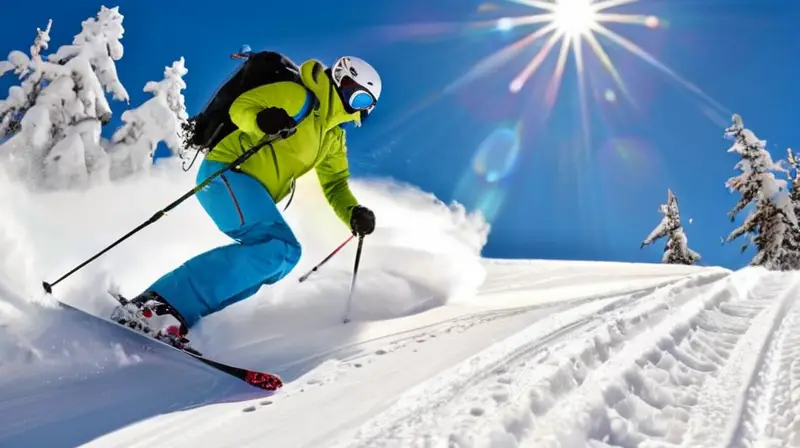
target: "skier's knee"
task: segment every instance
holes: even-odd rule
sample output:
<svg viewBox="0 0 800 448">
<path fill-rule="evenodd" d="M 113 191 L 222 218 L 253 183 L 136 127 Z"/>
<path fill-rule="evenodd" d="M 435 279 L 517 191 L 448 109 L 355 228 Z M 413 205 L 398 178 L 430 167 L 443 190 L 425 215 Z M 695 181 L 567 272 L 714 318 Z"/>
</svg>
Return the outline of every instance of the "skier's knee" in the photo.
<svg viewBox="0 0 800 448">
<path fill-rule="evenodd" d="M 292 270 L 298 263 L 302 254 L 302 248 L 290 227 L 285 222 L 254 226 L 245 237 L 240 240 L 243 244 L 257 248 L 251 253 L 263 270 L 278 269 L 286 273 Z"/>
<path fill-rule="evenodd" d="M 290 269 L 295 267 L 299 262 L 302 255 L 302 248 L 299 242 L 296 239 L 292 242 L 287 242 L 286 262 L 290 267 Z"/>
<path fill-rule="evenodd" d="M 298 264 L 302 254 L 302 247 L 291 229 L 287 224 L 282 225 L 279 234 L 278 232 L 279 237 L 285 244 L 283 251 L 284 262 L 287 267 L 287 271 L 290 271 Z"/>
</svg>

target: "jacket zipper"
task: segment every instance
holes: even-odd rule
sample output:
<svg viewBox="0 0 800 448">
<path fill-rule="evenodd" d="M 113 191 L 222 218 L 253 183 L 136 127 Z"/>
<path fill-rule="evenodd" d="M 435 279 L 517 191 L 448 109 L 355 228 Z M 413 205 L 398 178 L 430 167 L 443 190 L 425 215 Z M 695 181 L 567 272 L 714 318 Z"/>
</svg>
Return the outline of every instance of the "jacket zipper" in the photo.
<svg viewBox="0 0 800 448">
<path fill-rule="evenodd" d="M 295 178 L 292 178 L 290 186 L 290 191 L 291 191 L 289 199 L 286 205 L 283 210 L 285 212 L 291 204 L 294 196 L 296 187 L 296 183 Z"/>
<path fill-rule="evenodd" d="M 240 221 L 240 226 L 245 224 L 243 213 L 232 189 L 226 177 L 222 174 L 221 178 L 228 191 L 231 198 L 233 202 L 239 217 Z"/>
<path fill-rule="evenodd" d="M 276 172 L 276 176 L 280 179 L 280 174 L 277 157 L 273 144 L 270 143 L 269 145 L 271 153 L 275 168 Z"/>
<path fill-rule="evenodd" d="M 280 179 L 280 174 L 277 157 L 276 152 L 273 145 L 269 144 L 272 157 L 276 172 L 277 179 L 281 180 Z M 290 192 L 293 198 L 294 192 L 294 179 L 293 177 L 290 186 Z M 292 198 L 290 197 L 289 201 L 283 211 L 285 211 L 288 206 L 291 202 Z"/>
</svg>

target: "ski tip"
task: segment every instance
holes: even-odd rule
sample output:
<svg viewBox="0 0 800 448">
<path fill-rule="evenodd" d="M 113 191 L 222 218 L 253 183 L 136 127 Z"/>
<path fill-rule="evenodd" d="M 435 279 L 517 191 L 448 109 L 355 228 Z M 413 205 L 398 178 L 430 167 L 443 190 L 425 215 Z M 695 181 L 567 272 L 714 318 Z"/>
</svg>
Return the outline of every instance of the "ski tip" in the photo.
<svg viewBox="0 0 800 448">
<path fill-rule="evenodd" d="M 247 371 L 244 379 L 249 384 L 255 387 L 266 390 L 274 391 L 282 387 L 283 387 L 283 381 L 276 375 L 253 371 Z"/>
</svg>

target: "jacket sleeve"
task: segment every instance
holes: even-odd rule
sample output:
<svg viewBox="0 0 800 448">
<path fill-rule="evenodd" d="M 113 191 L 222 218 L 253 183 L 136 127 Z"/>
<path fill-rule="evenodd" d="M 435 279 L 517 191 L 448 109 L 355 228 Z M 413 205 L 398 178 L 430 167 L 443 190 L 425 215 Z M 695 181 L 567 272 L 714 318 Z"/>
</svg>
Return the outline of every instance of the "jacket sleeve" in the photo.
<svg viewBox="0 0 800 448">
<path fill-rule="evenodd" d="M 257 125 L 256 116 L 260 111 L 269 107 L 276 107 L 284 109 L 291 117 L 299 113 L 306 99 L 306 91 L 304 87 L 298 84 L 290 82 L 279 82 L 260 86 L 245 92 L 235 99 L 230 108 L 229 113 L 231 120 L 240 130 L 258 140 L 266 136 Z"/>
<path fill-rule="evenodd" d="M 348 181 L 349 177 L 349 170 L 343 131 L 337 129 L 327 133 L 324 144 L 325 158 L 315 167 L 324 195 L 338 217 L 350 228 L 350 213 L 352 208 L 359 203 L 351 192 Z"/>
</svg>

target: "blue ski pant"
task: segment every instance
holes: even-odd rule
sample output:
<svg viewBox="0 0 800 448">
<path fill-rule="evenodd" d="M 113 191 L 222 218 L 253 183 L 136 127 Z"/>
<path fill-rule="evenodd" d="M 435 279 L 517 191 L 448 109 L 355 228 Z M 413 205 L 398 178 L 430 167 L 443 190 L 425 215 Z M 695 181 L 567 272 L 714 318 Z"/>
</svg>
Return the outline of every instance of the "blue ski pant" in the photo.
<svg viewBox="0 0 800 448">
<path fill-rule="evenodd" d="M 229 170 L 195 195 L 218 229 L 236 241 L 231 244 L 219 247 L 196 256 L 157 280 L 148 290 L 157 292 L 183 317 L 187 326 L 191 328 L 201 317 L 217 312 L 230 305 L 252 296 L 264 285 L 273 284 L 287 275 L 297 264 L 301 255 L 301 247 L 292 231 L 283 218 L 267 189 L 256 179 L 244 173 Z M 197 175 L 198 183 L 225 166 L 224 163 L 203 160 Z"/>
</svg>

